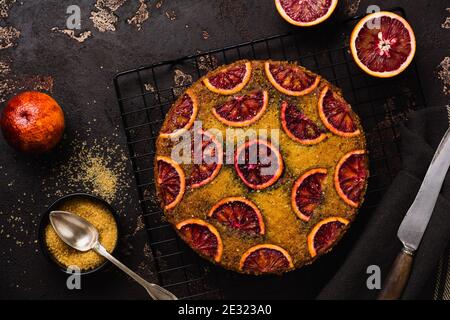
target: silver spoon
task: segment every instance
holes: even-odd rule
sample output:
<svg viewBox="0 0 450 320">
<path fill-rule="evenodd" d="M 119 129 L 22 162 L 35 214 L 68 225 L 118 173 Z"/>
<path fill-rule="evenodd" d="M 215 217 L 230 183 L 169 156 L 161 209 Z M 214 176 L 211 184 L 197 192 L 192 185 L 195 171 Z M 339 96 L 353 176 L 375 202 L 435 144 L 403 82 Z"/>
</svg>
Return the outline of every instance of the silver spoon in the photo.
<svg viewBox="0 0 450 320">
<path fill-rule="evenodd" d="M 52 211 L 49 215 L 50 222 L 58 236 L 68 245 L 80 251 L 86 251 L 93 250 L 107 259 L 127 274 L 146 289 L 151 298 L 155 300 L 177 300 L 177 297 L 167 290 L 155 284 L 148 282 L 127 267 L 111 255 L 107 251 L 98 241 L 98 231 L 92 224 L 78 215 L 64 211 Z"/>
</svg>

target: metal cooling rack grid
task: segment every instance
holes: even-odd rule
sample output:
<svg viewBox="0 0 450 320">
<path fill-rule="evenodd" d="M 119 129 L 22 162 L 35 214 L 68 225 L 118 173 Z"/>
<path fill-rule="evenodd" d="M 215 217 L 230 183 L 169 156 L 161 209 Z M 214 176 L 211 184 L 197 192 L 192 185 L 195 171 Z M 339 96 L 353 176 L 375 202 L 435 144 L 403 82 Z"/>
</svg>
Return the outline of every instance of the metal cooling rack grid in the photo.
<svg viewBox="0 0 450 320">
<path fill-rule="evenodd" d="M 239 59 L 274 59 L 298 61 L 303 66 L 321 75 L 335 85 L 342 89 L 344 95 L 361 118 L 366 134 L 370 156 L 371 175 L 365 203 L 360 214 L 374 209 L 400 168 L 401 162 L 400 158 L 398 125 L 411 111 L 425 107 L 425 102 L 416 66 L 412 65 L 401 75 L 392 79 L 378 79 L 367 76 L 356 67 L 346 46 L 318 52 L 302 52 L 300 47 L 301 39 L 298 34 L 284 34 L 270 37 L 182 58 L 177 60 L 159 63 L 123 72 L 116 75 L 114 81 L 140 201 L 160 282 L 165 287 L 171 290 L 179 297 L 185 299 L 215 299 L 224 297 L 222 282 L 223 272 L 216 267 L 200 258 L 179 239 L 171 226 L 164 220 L 162 212 L 155 200 L 155 187 L 153 177 L 153 163 L 155 152 L 155 142 L 166 113 L 177 97 L 192 82 L 188 81 L 179 86 L 175 86 L 173 76 L 176 68 L 192 76 L 193 82 L 218 65 L 230 63 Z"/>
</svg>

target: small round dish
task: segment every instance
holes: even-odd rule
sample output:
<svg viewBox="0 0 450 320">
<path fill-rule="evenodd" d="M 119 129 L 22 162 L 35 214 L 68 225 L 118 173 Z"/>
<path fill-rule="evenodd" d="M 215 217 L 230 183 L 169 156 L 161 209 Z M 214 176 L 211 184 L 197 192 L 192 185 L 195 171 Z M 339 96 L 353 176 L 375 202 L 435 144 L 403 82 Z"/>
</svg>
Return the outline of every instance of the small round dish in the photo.
<svg viewBox="0 0 450 320">
<path fill-rule="evenodd" d="M 38 239 L 41 252 L 46 257 L 49 262 L 65 273 L 68 273 L 67 268 L 58 261 L 49 250 L 46 244 L 45 237 L 45 230 L 46 226 L 50 223 L 49 216 L 50 212 L 58 209 L 67 201 L 78 198 L 82 198 L 87 199 L 91 201 L 99 203 L 106 207 L 113 217 L 116 224 L 117 230 L 117 240 L 113 250 L 112 254 L 116 251 L 120 236 L 119 217 L 115 209 L 107 202 L 101 198 L 97 196 L 91 194 L 83 193 L 74 193 L 63 196 L 50 205 L 46 211 L 41 217 L 38 227 Z M 110 261 L 106 260 L 98 266 L 92 269 L 86 270 L 81 270 L 79 274 L 84 275 L 91 274 L 105 268 L 106 264 L 107 266 Z"/>
</svg>

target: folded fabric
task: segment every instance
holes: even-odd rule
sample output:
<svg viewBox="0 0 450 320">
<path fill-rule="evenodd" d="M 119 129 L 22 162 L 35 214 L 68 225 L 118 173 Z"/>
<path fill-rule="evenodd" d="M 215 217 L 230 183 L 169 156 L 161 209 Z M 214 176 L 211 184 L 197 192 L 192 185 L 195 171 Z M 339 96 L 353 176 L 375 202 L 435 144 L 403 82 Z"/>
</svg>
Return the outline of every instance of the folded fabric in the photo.
<svg viewBox="0 0 450 320">
<path fill-rule="evenodd" d="M 434 107 L 421 110 L 412 114 L 406 124 L 401 126 L 401 150 L 403 167 L 385 194 L 381 202 L 370 218 L 369 222 L 352 248 L 347 258 L 330 281 L 321 291 L 317 299 L 375 299 L 380 291 L 376 289 L 369 289 L 366 282 L 370 275 L 367 271 L 368 266 L 375 265 L 380 267 L 382 282 L 385 279 L 395 258 L 401 249 L 401 244 L 397 237 L 397 230 L 404 216 L 415 198 L 438 144 L 449 126 L 447 107 Z M 419 249 L 416 253 L 411 276 L 401 299 L 414 299 L 423 298 L 423 293 L 431 281 L 441 256 L 450 240 L 450 173 L 448 173 L 438 199 L 432 216 L 421 243 Z"/>
</svg>

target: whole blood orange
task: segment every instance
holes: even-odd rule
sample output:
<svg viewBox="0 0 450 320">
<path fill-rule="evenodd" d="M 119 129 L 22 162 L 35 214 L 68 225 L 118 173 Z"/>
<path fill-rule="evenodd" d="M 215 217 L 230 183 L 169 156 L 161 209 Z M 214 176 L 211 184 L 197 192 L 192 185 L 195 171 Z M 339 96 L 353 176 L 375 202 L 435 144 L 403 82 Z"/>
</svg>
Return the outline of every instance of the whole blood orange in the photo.
<svg viewBox="0 0 450 320">
<path fill-rule="evenodd" d="M 41 153 L 46 152 L 55 147 L 62 138 L 65 126 L 65 121 L 63 111 L 57 102 L 50 96 L 40 92 L 30 91 L 21 93 L 9 100 L 2 113 L 0 123 L 3 134 L 7 142 L 12 146 L 18 150 L 27 153 Z"/>
</svg>

